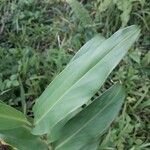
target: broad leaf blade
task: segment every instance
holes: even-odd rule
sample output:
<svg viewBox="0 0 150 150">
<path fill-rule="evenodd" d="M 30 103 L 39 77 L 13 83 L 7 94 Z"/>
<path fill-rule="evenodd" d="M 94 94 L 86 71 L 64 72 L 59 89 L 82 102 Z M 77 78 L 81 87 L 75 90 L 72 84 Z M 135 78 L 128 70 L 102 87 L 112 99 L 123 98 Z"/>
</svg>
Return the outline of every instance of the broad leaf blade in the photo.
<svg viewBox="0 0 150 150">
<path fill-rule="evenodd" d="M 77 150 L 82 149 L 89 143 L 97 137 L 104 133 L 104 132 L 110 125 L 118 113 L 120 109 L 125 97 L 125 93 L 124 90 L 120 84 L 116 84 L 108 90 L 98 98 L 91 104 L 77 115 L 77 116 L 72 119 L 63 127 L 60 139 L 55 143 L 55 150 Z"/>
<path fill-rule="evenodd" d="M 78 150 L 97 150 L 99 146 L 100 141 L 98 140 L 100 139 L 93 139 L 95 140 L 91 140 L 88 144 L 87 142 L 86 145 L 85 145 L 81 148 Z"/>
<path fill-rule="evenodd" d="M 111 72 L 121 60 L 138 37 L 140 30 L 135 26 L 132 26 L 122 29 L 121 29 L 104 42 L 93 51 L 89 51 L 81 56 L 75 60 L 62 71 L 53 81 L 47 88 L 39 98 L 36 102 L 33 110 L 35 117 L 34 123 L 35 127 L 33 130 L 33 134 L 43 134 L 51 132 L 52 137 L 56 135 L 56 133 L 61 127 L 63 125 L 74 115 L 71 115 L 75 112 L 92 97 L 103 84 L 106 79 Z"/>
<path fill-rule="evenodd" d="M 21 127 L 17 128 L 9 130 L 0 131 L 0 139 L 16 148 L 20 150 L 47 150 L 48 148 L 44 142 L 38 137 L 34 135 L 33 136 L 30 132 L 30 129 L 26 127 Z"/>
<path fill-rule="evenodd" d="M 11 129 L 19 127 L 23 125 L 30 125 L 30 123 L 29 123 L 24 115 L 24 114 L 17 110 L 3 103 L 0 103 L 0 130 L 4 130 Z"/>
<path fill-rule="evenodd" d="M 93 50 L 93 53 L 95 49 L 102 44 L 103 41 L 104 43 L 105 38 L 104 37 L 100 35 L 96 35 L 95 37 L 90 40 L 82 47 L 81 48 L 75 55 L 71 60 L 70 63 L 77 59 L 86 53 L 90 51 L 92 52 Z"/>
</svg>

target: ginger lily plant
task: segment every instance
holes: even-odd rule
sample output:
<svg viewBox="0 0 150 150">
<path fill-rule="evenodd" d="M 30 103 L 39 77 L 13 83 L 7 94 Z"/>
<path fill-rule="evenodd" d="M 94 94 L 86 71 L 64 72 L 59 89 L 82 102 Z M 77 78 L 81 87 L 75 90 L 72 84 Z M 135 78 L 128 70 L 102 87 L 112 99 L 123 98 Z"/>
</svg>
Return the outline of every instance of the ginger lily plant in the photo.
<svg viewBox="0 0 150 150">
<path fill-rule="evenodd" d="M 120 83 L 117 83 L 111 87 L 96 99 L 92 101 L 90 100 L 103 84 L 111 72 L 121 60 L 139 36 L 140 31 L 137 26 L 132 25 L 116 32 L 110 38 L 106 39 L 98 35 L 89 41 L 79 50 L 66 67 L 50 84 L 37 100 L 33 108 L 34 115 L 34 119 L 33 123 L 28 120 L 24 114 L 1 102 L 0 105 L 0 140 L 19 150 L 45 150 L 49 149 L 60 150 L 96 150 L 99 144 L 99 138 L 110 125 L 118 113 L 125 97 L 125 93 L 123 88 Z M 81 106 L 86 105 L 86 108 Z"/>
</svg>

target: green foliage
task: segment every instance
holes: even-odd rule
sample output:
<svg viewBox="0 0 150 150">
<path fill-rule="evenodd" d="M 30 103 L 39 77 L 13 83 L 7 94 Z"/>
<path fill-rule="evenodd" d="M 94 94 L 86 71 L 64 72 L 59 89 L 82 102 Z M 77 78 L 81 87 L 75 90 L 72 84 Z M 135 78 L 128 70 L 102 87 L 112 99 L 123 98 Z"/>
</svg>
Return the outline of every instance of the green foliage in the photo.
<svg viewBox="0 0 150 150">
<path fill-rule="evenodd" d="M 53 81 L 38 99 L 35 104 L 33 110 L 35 118 L 33 133 L 38 135 L 45 134 L 49 132 L 53 135 L 57 136 L 56 134 L 60 127 L 66 123 L 76 111 L 92 97 L 102 85 L 110 73 L 119 62 L 126 53 L 133 43 L 137 38 L 139 34 L 139 29 L 134 26 L 132 26 L 121 30 L 120 30 L 113 35 L 107 40 L 101 43 L 99 43 L 94 52 L 90 50 L 86 53 L 68 65 Z M 85 59 L 87 58 L 89 59 L 86 62 Z M 93 42 L 94 46 L 96 44 Z M 68 105 L 68 101 L 70 102 Z M 81 100 L 82 97 L 82 102 Z"/>
<path fill-rule="evenodd" d="M 117 7 L 121 12 L 120 16 L 122 24 L 122 27 L 126 26 L 130 18 L 130 16 L 132 9 L 134 1 L 135 2 L 139 2 L 143 7 L 145 3 L 145 0 L 100 0 L 100 4 L 99 9 L 100 12 L 106 11 L 110 5 L 115 4 Z"/>
<path fill-rule="evenodd" d="M 30 124 L 22 113 L 11 107 L 5 104 L 0 102 L 0 131 L 2 130 L 6 130 L 11 129 L 25 125 L 30 125 Z"/>
<path fill-rule="evenodd" d="M 120 16 L 121 18 L 123 28 L 125 26 L 126 26 L 129 20 L 131 11 L 132 9 L 132 0 L 125 0 L 127 1 L 121 0 L 116 0 L 116 2 L 115 2 L 119 10 L 123 11 L 122 12 Z"/>
<path fill-rule="evenodd" d="M 99 35 L 97 35 L 93 38 L 80 48 L 80 50 L 75 54 L 77 55 L 73 55 L 75 56 L 71 59 L 70 63 L 71 62 L 82 56 L 84 54 L 90 51 L 91 51 L 91 54 L 99 45 L 100 47 L 101 43 L 105 41 L 105 38 Z"/>
<path fill-rule="evenodd" d="M 95 147 L 95 138 L 102 134 L 105 129 L 109 127 L 109 126 L 120 109 L 122 103 L 125 95 L 120 85 L 116 85 L 105 93 L 99 98 L 94 101 L 91 105 L 82 111 L 82 106 L 88 102 L 98 90 L 102 85 L 110 73 L 123 57 L 131 46 L 135 41 L 139 35 L 140 30 L 135 26 L 131 26 L 120 30 L 113 35 L 107 40 L 98 36 L 95 37 L 82 47 L 76 55 L 72 59 L 68 66 L 55 78 L 35 103 L 33 113 L 34 111 L 34 126 L 32 132 L 25 127 L 25 122 L 29 124 L 27 120 L 24 115 L 20 113 L 6 104 L 0 103 L 1 109 L 0 115 L 1 119 L 1 139 L 4 140 L 14 147 L 21 149 L 26 149 L 26 145 L 30 140 L 31 142 L 28 149 L 35 149 L 36 146 L 39 145 L 38 149 L 48 149 L 48 144 L 47 146 L 39 142 L 39 138 L 31 134 L 40 135 L 48 134 L 49 142 L 53 144 L 53 142 L 58 140 L 58 144 L 56 144 L 55 149 L 63 150 L 64 149 L 81 149 L 87 146 L 91 139 L 94 142 L 92 145 Z M 21 84 L 21 96 L 25 99 L 23 95 L 24 91 L 22 83 Z M 60 132 L 66 130 L 70 130 L 72 132 L 64 133 Z M 86 135 L 87 131 L 89 131 L 91 136 Z M 88 58 L 88 61 L 84 62 L 85 58 Z M 97 127 L 93 128 L 92 125 L 96 126 L 95 125 L 96 122 Z M 72 141 L 78 139 L 77 143 Z M 28 60 L 25 66 L 27 69 Z M 80 110 L 81 112 L 76 116 L 75 116 Z M 82 119 L 82 114 L 86 118 Z M 64 135 L 68 136 L 64 140 Z M 93 47 L 96 51 L 92 51 Z M 73 118 L 73 120 L 69 121 L 70 119 Z M 64 126 L 66 123 L 67 128 Z M 67 123 L 69 120 L 68 127 Z M 76 122 L 78 123 L 76 127 Z M 14 126 L 9 126 L 12 124 Z M 20 140 L 19 145 L 18 140 Z M 19 132 L 16 132 L 17 129 Z M 79 68 L 75 70 L 75 68 Z M 19 127 L 22 129 L 18 129 Z M 83 139 L 83 135 L 85 136 Z M 21 140 L 20 139 L 23 136 Z"/>
<path fill-rule="evenodd" d="M 77 20 L 76 18 L 77 22 L 79 20 L 81 24 L 82 28 L 80 29 L 84 30 L 83 29 L 87 30 L 88 28 L 89 32 L 88 34 L 90 37 L 94 36 L 92 35 L 97 33 L 97 32 L 94 26 L 94 24 L 91 17 L 89 13 L 84 7 L 83 5 L 76 0 L 66 0 L 68 4 L 69 4 L 73 11 L 76 16 Z"/>
<path fill-rule="evenodd" d="M 91 141 L 94 141 L 109 127 L 111 122 L 112 122 L 119 111 L 125 97 L 125 94 L 123 89 L 121 85 L 117 84 L 116 84 L 99 97 L 90 105 L 82 111 L 76 116 L 67 123 L 62 130 L 61 138 L 55 144 L 55 149 L 58 150 L 68 150 L 72 149 L 73 150 L 77 150 L 84 149 L 84 147 L 89 146 Z"/>
<path fill-rule="evenodd" d="M 1 132 L 0 135 L 0 139 L 6 142 L 7 143 L 8 143 L 14 147 L 20 150 L 31 150 L 35 149 L 40 150 L 47 150 L 48 148 L 47 144 L 41 139 L 39 137 L 32 135 L 30 131 L 32 129 L 30 129 L 26 127 L 21 127 L 13 129 L 9 130 L 6 130 L 0 131 Z"/>
<path fill-rule="evenodd" d="M 83 6 L 84 5 L 80 4 L 77 0 L 67 0 L 68 4 L 69 4 L 79 20 L 80 20 L 84 27 L 87 27 L 93 24 L 93 22 L 88 12 Z"/>
<path fill-rule="evenodd" d="M 41 88 L 45 88 L 43 87 L 52 80 L 56 73 L 60 72 L 66 64 L 70 57 L 70 55 L 66 53 L 63 49 L 58 50 L 54 49 L 49 49 L 41 54 L 40 52 L 37 52 L 30 48 L 26 48 L 22 49 L 17 48 L 15 49 L 10 49 L 8 50 L 0 49 L 0 67 L 1 71 L 0 76 L 0 92 L 1 90 L 0 98 L 4 101 L 11 97 L 10 101 L 11 105 L 18 105 L 19 101 L 22 101 L 25 95 L 25 99 L 32 99 L 39 96 L 39 92 L 40 94 L 42 92 Z M 17 97 L 14 93 L 18 93 L 18 90 L 20 93 Z M 20 94 L 24 89 L 24 93 Z M 28 112 L 30 110 L 26 110 L 28 114 Z M 26 106 L 29 107 L 30 104 Z M 28 93 L 27 95 L 25 94 Z"/>
<path fill-rule="evenodd" d="M 31 117 L 33 117 L 32 107 L 37 97 L 39 97 L 45 88 L 66 65 L 79 48 L 98 32 L 102 35 L 107 38 L 120 28 L 122 25 L 122 19 L 127 19 L 125 18 L 120 18 L 124 11 L 117 7 L 117 3 L 109 1 L 109 4 L 101 5 L 108 0 L 94 0 L 96 1 L 84 0 L 78 2 L 83 5 L 81 6 L 87 9 L 88 14 L 92 19 L 92 24 L 88 24 L 84 27 L 82 22 L 76 14 L 74 15 L 75 11 L 70 13 L 70 6 L 63 0 L 52 1 L 46 0 L 40 0 L 36 1 L 30 0 L 23 0 L 11 1 L 1 0 L 0 3 L 0 99 L 4 102 L 16 108 Z M 100 149 L 131 149 L 148 150 L 150 145 L 149 140 L 149 118 L 150 114 L 149 109 L 150 100 L 149 89 L 150 88 L 149 81 L 150 74 L 149 63 L 149 47 L 150 15 L 149 11 L 150 5 L 149 0 L 132 0 L 132 9 L 127 18 L 129 18 L 127 25 L 135 24 L 140 26 L 141 30 L 141 34 L 140 39 L 136 42 L 135 46 L 131 48 L 128 54 L 110 76 L 102 88 L 98 91 L 98 95 L 104 91 L 115 82 L 119 80 L 126 89 L 127 95 L 123 108 L 118 117 L 105 134 L 100 138 L 92 140 L 83 148 L 83 150 Z M 47 138 L 42 136 L 42 140 Z M 100 148 L 97 147 L 100 143 Z M 17 128 L 16 131 L 21 128 Z M 20 137 L 20 143 L 22 142 Z"/>
<path fill-rule="evenodd" d="M 114 0 L 102 0 L 104 1 L 100 0 L 99 0 L 100 4 L 99 7 L 99 11 L 102 12 L 106 10 L 109 6 L 111 3 L 112 5 L 112 1 Z"/>
</svg>

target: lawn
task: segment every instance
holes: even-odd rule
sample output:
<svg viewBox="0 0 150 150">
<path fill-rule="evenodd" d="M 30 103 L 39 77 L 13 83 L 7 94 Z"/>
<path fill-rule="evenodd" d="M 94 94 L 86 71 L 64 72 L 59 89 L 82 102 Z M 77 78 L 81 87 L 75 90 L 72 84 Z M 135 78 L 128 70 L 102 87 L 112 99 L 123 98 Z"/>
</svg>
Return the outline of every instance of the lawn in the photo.
<svg viewBox="0 0 150 150">
<path fill-rule="evenodd" d="M 104 90 L 117 81 L 120 81 L 126 89 L 126 99 L 118 117 L 115 120 L 109 129 L 100 140 L 100 150 L 148 150 L 150 146 L 150 70 L 150 0 L 80 0 L 80 5 L 71 3 L 71 5 L 64 0 L 0 0 L 0 100 L 30 116 L 33 117 L 32 107 L 35 102 L 35 99 L 38 98 L 50 82 L 54 79 L 56 75 L 60 73 L 80 47 L 98 33 L 107 38 L 120 28 L 133 24 L 138 25 L 141 29 L 141 34 L 139 39 L 130 50 L 123 60 L 109 77 L 105 84 L 101 89 L 100 92 Z"/>
</svg>

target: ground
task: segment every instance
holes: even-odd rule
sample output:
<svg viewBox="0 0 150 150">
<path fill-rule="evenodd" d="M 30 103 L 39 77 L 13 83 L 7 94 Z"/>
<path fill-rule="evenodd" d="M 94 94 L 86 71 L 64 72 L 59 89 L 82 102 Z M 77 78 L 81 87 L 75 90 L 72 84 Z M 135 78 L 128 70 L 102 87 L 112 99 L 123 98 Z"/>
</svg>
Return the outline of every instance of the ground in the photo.
<svg viewBox="0 0 150 150">
<path fill-rule="evenodd" d="M 129 0 L 125 1 L 121 0 L 112 0 L 111 2 L 107 0 L 84 0 L 80 1 L 89 14 L 78 13 L 64 0 L 58 0 L 54 1 L 46 0 L 0 0 L 0 100 L 28 114 L 29 116 L 33 116 L 32 107 L 36 99 L 43 91 L 46 87 L 60 71 L 64 68 L 71 58 L 82 45 L 96 34 L 100 34 L 107 38 L 120 28 L 125 26 L 134 24 L 140 26 L 141 30 L 140 38 L 130 50 L 128 54 L 113 72 L 102 89 L 105 89 L 115 81 L 121 81 L 126 89 L 127 96 L 119 116 L 116 119 L 107 133 L 100 139 L 101 145 L 100 149 L 137 150 L 147 150 L 150 145 L 150 97 L 149 93 L 150 83 L 149 77 L 150 77 L 150 25 L 150 4 L 149 0 Z"/>
</svg>

